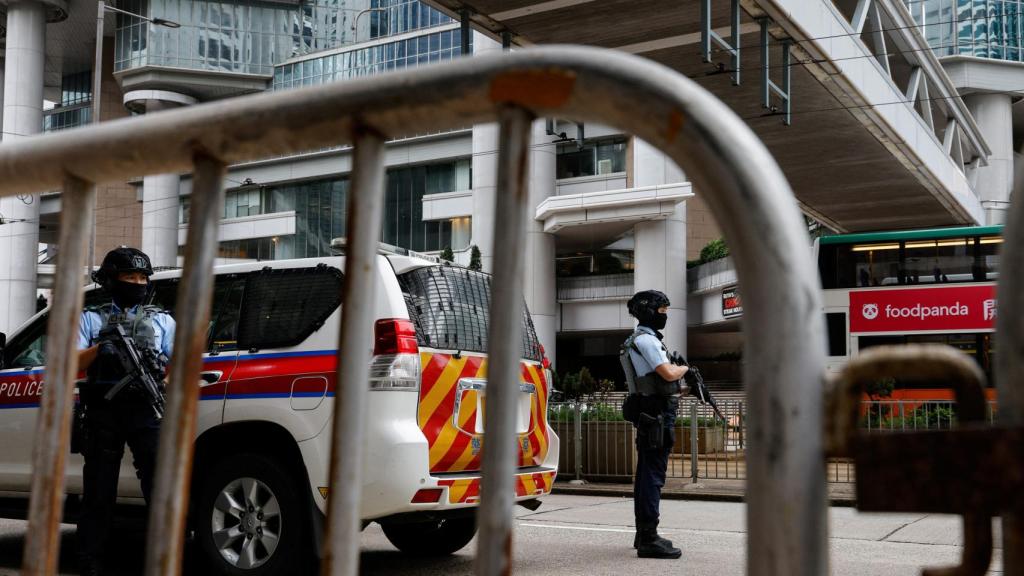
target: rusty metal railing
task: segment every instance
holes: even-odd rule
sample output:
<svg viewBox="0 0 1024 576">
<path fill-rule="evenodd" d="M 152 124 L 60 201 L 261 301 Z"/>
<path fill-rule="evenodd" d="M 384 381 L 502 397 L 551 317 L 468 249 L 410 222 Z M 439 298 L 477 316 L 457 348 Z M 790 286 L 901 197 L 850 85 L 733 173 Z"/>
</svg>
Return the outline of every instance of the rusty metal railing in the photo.
<svg viewBox="0 0 1024 576">
<path fill-rule="evenodd" d="M 828 573 L 824 469 L 821 438 L 824 335 L 819 286 L 797 204 L 778 166 L 752 132 L 732 111 L 699 86 L 659 64 L 622 53 L 581 47 L 556 46 L 462 59 L 452 63 L 292 91 L 261 94 L 40 136 L 0 145 L 0 194 L 9 195 L 64 187 L 61 247 L 51 326 L 50 364 L 34 460 L 35 472 L 23 573 L 53 574 L 74 370 L 73 332 L 80 314 L 82 250 L 94 185 L 144 174 L 192 171 L 196 174 L 183 279 L 176 308 L 181 313 L 151 512 L 145 570 L 148 575 L 179 573 L 192 446 L 201 343 L 205 340 L 217 220 L 225 165 L 347 142 L 355 146 L 354 188 L 349 200 L 350 241 L 340 348 L 335 414 L 325 575 L 354 575 L 358 564 L 356 535 L 360 495 L 361 413 L 366 387 L 366 359 L 373 293 L 363 288 L 374 272 L 370 243 L 375 237 L 382 193 L 383 138 L 498 120 L 501 126 L 495 246 L 508 248 L 495 255 L 490 342 L 518 342 L 523 256 L 527 158 L 531 121 L 547 117 L 612 125 L 654 144 L 683 168 L 722 225 L 746 293 L 747 381 L 771 385 L 748 386 L 748 572 L 759 575 L 816 576 Z M 476 574 L 491 576 L 511 572 L 512 478 L 515 471 L 513 413 L 518 345 L 491 349 L 487 441 Z"/>
</svg>

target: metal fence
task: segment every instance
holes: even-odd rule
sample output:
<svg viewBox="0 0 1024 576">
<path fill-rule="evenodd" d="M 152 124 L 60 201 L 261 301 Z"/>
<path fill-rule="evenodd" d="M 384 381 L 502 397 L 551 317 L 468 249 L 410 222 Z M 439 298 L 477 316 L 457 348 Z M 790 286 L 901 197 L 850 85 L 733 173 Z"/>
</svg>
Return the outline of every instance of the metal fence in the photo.
<svg viewBox="0 0 1024 576">
<path fill-rule="evenodd" d="M 549 404 L 549 421 L 561 440 L 559 478 L 602 482 L 629 482 L 634 475 L 636 463 L 635 428 L 621 417 L 622 393 L 584 401 Z M 689 397 L 680 400 L 674 430 L 674 444 L 670 454 L 667 477 L 697 482 L 701 479 L 746 479 L 747 423 L 746 407 L 743 400 L 722 400 L 717 403 L 725 419 L 718 419 L 710 407 Z M 953 429 L 957 426 L 956 402 L 948 400 L 879 400 L 861 402 L 859 427 L 869 433 Z M 831 483 L 854 483 L 853 462 L 847 458 L 832 458 L 827 461 L 827 481 Z M 989 402 L 986 417 L 991 424 L 995 419 L 995 402 Z"/>
</svg>

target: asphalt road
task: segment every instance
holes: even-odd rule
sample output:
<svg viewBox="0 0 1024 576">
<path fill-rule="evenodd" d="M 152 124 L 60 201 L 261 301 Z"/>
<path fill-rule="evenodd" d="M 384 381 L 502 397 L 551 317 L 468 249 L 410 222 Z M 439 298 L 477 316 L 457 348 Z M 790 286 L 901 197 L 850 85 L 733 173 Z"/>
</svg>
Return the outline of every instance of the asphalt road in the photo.
<svg viewBox="0 0 1024 576">
<path fill-rule="evenodd" d="M 518 509 L 514 544 L 516 575 L 627 575 L 632 576 L 679 574 L 693 575 L 742 574 L 746 565 L 744 504 L 688 501 L 665 501 L 662 505 L 662 533 L 684 548 L 683 559 L 673 561 L 637 559 L 632 549 L 632 501 L 624 498 L 555 495 L 547 498 L 536 513 Z M 846 576 L 917 576 L 921 567 L 956 563 L 961 550 L 959 521 L 955 517 L 919 514 L 866 514 L 847 508 L 833 508 L 830 513 L 830 538 L 832 574 Z M 410 559 L 395 551 L 375 524 L 362 533 L 362 574 L 423 576 L 472 574 L 474 543 L 454 556 L 441 559 Z M 140 574 L 144 537 L 137 521 L 124 521 L 118 528 L 117 574 Z M 26 524 L 21 521 L 0 521 L 0 575 L 16 575 Z M 63 527 L 61 574 L 74 574 L 74 527 Z M 991 574 L 1001 574 L 1001 551 L 997 548 Z"/>
</svg>

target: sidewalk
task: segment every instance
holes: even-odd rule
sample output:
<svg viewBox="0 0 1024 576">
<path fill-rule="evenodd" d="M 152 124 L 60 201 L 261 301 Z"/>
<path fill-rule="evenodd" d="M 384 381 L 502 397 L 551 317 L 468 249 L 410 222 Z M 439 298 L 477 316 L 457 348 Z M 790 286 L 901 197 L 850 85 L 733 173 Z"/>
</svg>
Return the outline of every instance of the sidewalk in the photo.
<svg viewBox="0 0 1024 576">
<path fill-rule="evenodd" d="M 732 479 L 700 479 L 696 484 L 690 478 L 668 478 L 662 492 L 662 499 L 721 501 L 739 502 L 744 501 L 745 481 Z M 564 475 L 555 482 L 552 492 L 556 494 L 602 496 L 616 496 L 632 498 L 632 484 L 622 483 L 590 482 L 580 485 L 570 484 L 568 475 Z M 827 487 L 830 504 L 834 506 L 855 506 L 855 487 L 853 483 L 842 483 L 828 482 Z"/>
</svg>

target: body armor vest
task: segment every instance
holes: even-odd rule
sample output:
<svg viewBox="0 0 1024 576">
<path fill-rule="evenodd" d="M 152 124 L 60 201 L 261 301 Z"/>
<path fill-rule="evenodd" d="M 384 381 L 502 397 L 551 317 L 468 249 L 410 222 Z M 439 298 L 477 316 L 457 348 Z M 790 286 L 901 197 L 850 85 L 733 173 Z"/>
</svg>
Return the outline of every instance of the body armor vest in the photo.
<svg viewBox="0 0 1024 576">
<path fill-rule="evenodd" d="M 138 312 L 122 311 L 116 313 L 111 303 L 87 308 L 85 309 L 98 314 L 101 320 L 101 331 L 106 327 L 120 324 L 124 329 L 126 334 L 132 338 L 140 354 L 148 361 L 143 363 L 155 381 L 160 382 L 164 379 L 166 367 L 169 361 L 157 345 L 156 336 L 157 331 L 156 316 L 165 312 L 161 307 L 150 305 L 137 307 Z M 123 375 L 107 373 L 106 367 L 97 366 L 95 370 L 89 370 L 88 381 L 109 383 L 118 381 Z M 94 338 L 89 345 L 95 345 L 99 340 Z"/>
<path fill-rule="evenodd" d="M 665 381 L 655 370 L 643 376 L 638 375 L 630 356 L 630 350 L 640 353 L 634 341 L 641 333 L 636 330 L 620 348 L 620 362 L 626 377 L 627 387 L 630 394 L 639 394 L 647 396 L 671 396 L 679 394 L 680 388 L 678 381 Z M 662 343 L 662 349 L 667 351 Z"/>
</svg>

